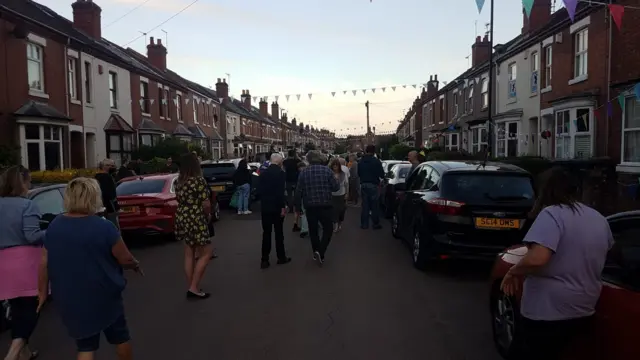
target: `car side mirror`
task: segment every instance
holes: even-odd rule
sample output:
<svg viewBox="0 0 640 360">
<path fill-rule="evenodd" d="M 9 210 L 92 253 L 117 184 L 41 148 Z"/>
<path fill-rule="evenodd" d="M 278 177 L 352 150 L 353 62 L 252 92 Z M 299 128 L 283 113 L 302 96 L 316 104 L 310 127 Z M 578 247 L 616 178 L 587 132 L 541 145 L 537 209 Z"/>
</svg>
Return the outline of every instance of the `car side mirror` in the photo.
<svg viewBox="0 0 640 360">
<path fill-rule="evenodd" d="M 394 178 L 394 174 L 393 171 L 388 171 L 385 176 L 388 179 L 392 179 Z"/>
</svg>

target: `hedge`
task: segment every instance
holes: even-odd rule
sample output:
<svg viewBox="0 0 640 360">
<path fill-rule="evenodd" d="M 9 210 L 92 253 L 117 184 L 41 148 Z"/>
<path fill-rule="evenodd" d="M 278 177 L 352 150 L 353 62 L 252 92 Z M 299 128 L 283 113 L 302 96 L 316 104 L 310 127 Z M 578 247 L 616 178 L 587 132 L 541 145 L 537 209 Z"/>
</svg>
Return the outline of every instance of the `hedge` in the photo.
<svg viewBox="0 0 640 360">
<path fill-rule="evenodd" d="M 37 171 L 31 172 L 31 176 L 32 182 L 37 183 L 65 183 L 75 178 L 80 177 L 94 177 L 97 172 L 97 169 L 64 169 L 66 170 L 50 171 Z"/>
</svg>

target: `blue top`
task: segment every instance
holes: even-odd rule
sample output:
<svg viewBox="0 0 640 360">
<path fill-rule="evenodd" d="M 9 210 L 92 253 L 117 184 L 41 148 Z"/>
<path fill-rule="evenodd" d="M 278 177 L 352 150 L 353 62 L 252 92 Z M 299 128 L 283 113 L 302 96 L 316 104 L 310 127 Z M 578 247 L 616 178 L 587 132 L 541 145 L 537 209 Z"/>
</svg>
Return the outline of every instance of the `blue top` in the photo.
<svg viewBox="0 0 640 360">
<path fill-rule="evenodd" d="M 304 207 L 307 208 L 318 206 L 330 206 L 332 199 L 332 193 L 339 190 L 340 186 L 333 173 L 328 166 L 320 165 L 312 165 L 304 169 L 300 174 L 296 190 L 300 194 Z"/>
<path fill-rule="evenodd" d="M 126 284 L 122 268 L 112 254 L 112 248 L 121 236 L 115 226 L 105 219 L 97 216 L 75 217 L 60 215 L 49 226 L 44 241 L 44 245 L 48 252 L 48 270 L 52 296 L 71 337 L 75 339 L 83 339 L 99 333 L 109 326 L 123 314 L 122 292 Z"/>
<path fill-rule="evenodd" d="M 2 217 L 2 221 L 0 221 L 0 250 L 11 247 L 29 245 L 41 245 L 45 231 L 40 230 L 40 213 L 36 205 L 32 200 L 21 197 L 0 197 L 0 213 Z"/>
</svg>

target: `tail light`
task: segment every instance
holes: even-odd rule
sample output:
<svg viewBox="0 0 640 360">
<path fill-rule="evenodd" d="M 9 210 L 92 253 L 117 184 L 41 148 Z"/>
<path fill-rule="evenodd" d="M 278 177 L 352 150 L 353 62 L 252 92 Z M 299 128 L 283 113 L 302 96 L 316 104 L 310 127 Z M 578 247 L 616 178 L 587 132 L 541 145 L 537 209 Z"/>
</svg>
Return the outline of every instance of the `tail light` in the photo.
<svg viewBox="0 0 640 360">
<path fill-rule="evenodd" d="M 155 215 L 162 214 L 166 211 L 168 206 L 168 202 L 166 201 L 162 201 L 164 202 L 158 202 L 150 203 L 145 205 L 145 211 L 147 215 Z"/>
<path fill-rule="evenodd" d="M 464 203 L 440 198 L 433 199 L 427 200 L 427 205 L 430 211 L 434 213 L 448 215 L 458 215 L 462 213 L 462 208 L 465 204 Z"/>
</svg>

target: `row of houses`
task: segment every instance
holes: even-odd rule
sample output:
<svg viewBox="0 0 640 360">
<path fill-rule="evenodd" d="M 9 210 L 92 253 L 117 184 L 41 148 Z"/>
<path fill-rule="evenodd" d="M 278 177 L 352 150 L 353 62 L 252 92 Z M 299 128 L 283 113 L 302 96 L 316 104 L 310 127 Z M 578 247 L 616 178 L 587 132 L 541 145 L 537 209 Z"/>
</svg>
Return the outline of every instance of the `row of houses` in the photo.
<svg viewBox="0 0 640 360">
<path fill-rule="evenodd" d="M 522 33 L 506 43 L 492 46 L 488 36 L 477 37 L 472 45 L 472 66 L 448 84 L 440 86 L 437 75 L 432 77 L 397 128 L 397 135 L 406 143 L 413 145 L 436 146 L 475 153 L 484 150 L 492 138 L 493 155 L 500 157 L 530 155 L 561 159 L 608 157 L 617 160 L 619 173 L 640 174 L 640 99 L 637 94 L 640 77 L 640 28 L 633 25 L 640 21 L 640 11 L 631 9 L 625 12 L 623 25 L 619 30 L 606 7 L 599 3 L 579 2 L 573 22 L 564 7 L 552 13 L 551 0 L 536 0 L 530 16 L 523 15 Z M 489 96 L 489 66 L 493 66 L 493 97 Z M 617 5 L 636 5 L 638 1 L 618 0 Z M 488 63 L 492 49 L 495 55 L 493 64 Z M 492 122 L 488 124 L 490 107 Z"/>
<path fill-rule="evenodd" d="M 241 99 L 230 98 L 228 82 L 219 78 L 214 89 L 185 79 L 167 67 L 167 49 L 160 39 L 150 37 L 145 55 L 130 48 L 123 48 L 101 37 L 101 8 L 91 0 L 78 0 L 72 4 L 73 20 L 68 20 L 41 4 L 28 0 L 17 0 L 0 3 L 0 65 L 3 80 L 0 84 L 0 140 L 4 147 L 19 148 L 22 164 L 32 170 L 93 167 L 106 156 L 119 162 L 130 158 L 139 145 L 154 145 L 167 136 L 198 144 L 216 159 L 300 147 L 311 141 L 318 147 L 331 149 L 335 135 L 327 130 L 314 128 L 289 120 L 276 101 L 269 104 L 265 98 L 253 105 L 249 90 L 243 90 Z"/>
</svg>

